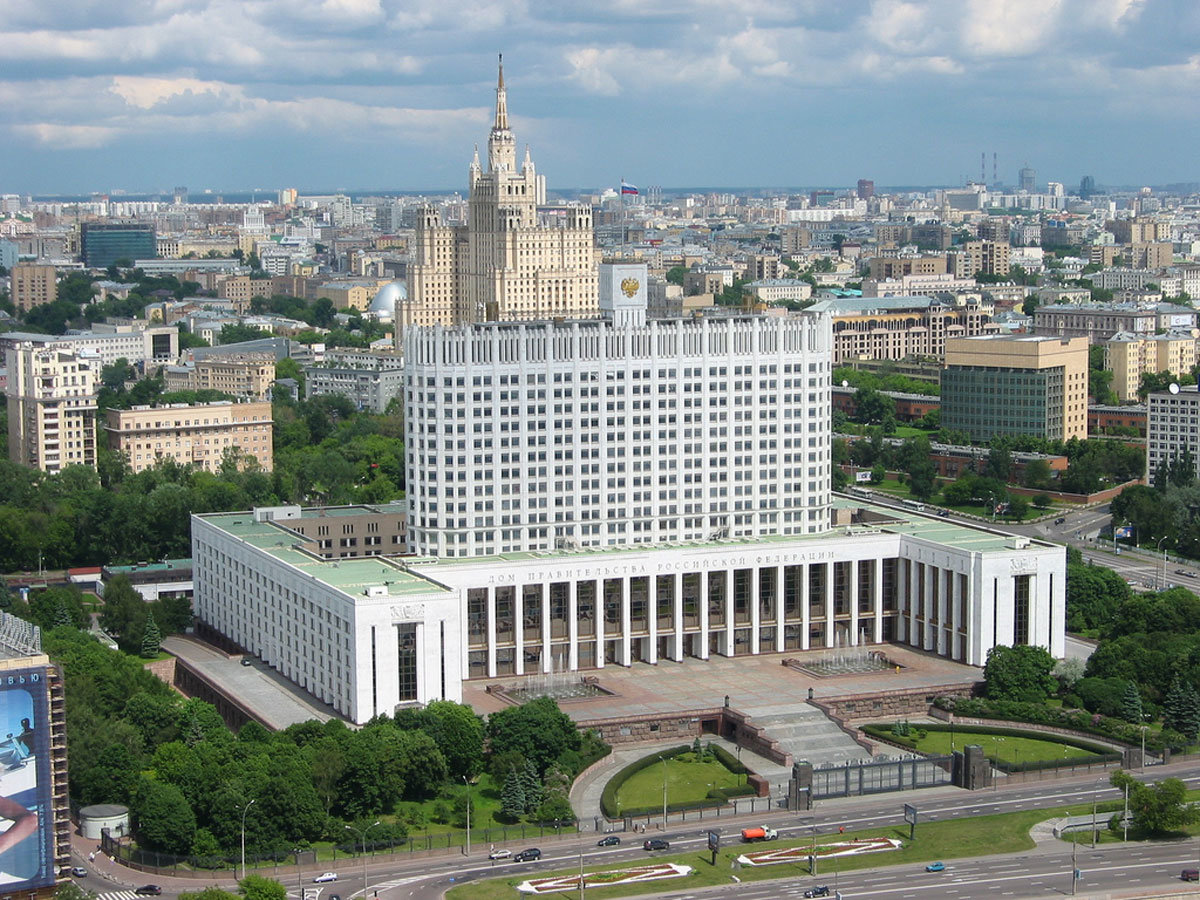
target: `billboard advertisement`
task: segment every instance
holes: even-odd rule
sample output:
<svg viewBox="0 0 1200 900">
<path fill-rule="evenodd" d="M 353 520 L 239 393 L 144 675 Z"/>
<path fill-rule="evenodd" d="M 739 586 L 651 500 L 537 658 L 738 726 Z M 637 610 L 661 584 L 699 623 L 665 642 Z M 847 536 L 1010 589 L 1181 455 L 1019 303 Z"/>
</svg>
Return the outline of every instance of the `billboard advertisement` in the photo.
<svg viewBox="0 0 1200 900">
<path fill-rule="evenodd" d="M 48 686 L 44 669 L 34 668 L 0 671 L 0 891 L 6 894 L 53 884 L 55 879 L 52 786 L 51 779 Z"/>
</svg>

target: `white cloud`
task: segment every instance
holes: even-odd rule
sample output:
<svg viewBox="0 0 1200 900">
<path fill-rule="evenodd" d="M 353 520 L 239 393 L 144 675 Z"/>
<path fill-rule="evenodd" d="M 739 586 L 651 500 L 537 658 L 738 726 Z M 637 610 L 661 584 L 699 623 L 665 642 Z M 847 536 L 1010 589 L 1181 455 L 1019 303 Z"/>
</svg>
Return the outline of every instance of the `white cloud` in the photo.
<svg viewBox="0 0 1200 900">
<path fill-rule="evenodd" d="M 13 129 L 17 134 L 30 138 L 39 144 L 58 149 L 90 149 L 99 147 L 109 143 L 118 136 L 118 130 L 112 127 L 41 122 L 14 125 Z"/>
</svg>

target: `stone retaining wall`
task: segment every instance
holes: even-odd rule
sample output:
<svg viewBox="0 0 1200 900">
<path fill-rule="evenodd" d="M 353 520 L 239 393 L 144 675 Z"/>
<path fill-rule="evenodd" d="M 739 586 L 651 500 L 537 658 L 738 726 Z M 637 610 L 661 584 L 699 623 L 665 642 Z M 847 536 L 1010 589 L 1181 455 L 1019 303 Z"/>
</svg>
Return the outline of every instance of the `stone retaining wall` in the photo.
<svg viewBox="0 0 1200 900">
<path fill-rule="evenodd" d="M 882 719 L 929 714 L 933 701 L 939 696 L 972 697 L 982 688 L 983 681 L 966 681 L 934 686 L 908 688 L 876 693 L 867 693 L 815 698 L 811 701 L 837 720 L 846 721 Z"/>
</svg>

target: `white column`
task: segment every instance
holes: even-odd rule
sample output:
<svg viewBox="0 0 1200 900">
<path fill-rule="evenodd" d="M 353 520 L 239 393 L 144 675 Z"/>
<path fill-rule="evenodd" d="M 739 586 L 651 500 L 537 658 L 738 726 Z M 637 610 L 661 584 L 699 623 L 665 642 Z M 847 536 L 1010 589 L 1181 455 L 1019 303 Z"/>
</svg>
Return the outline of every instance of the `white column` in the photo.
<svg viewBox="0 0 1200 900">
<path fill-rule="evenodd" d="M 672 596 L 674 631 L 671 641 L 672 651 L 672 660 L 682 663 L 683 657 L 684 629 L 685 631 L 682 583 L 682 574 L 669 575 Z"/>
<path fill-rule="evenodd" d="M 514 630 L 515 648 L 514 653 L 515 675 L 525 675 L 524 664 L 524 618 L 523 595 L 523 585 L 519 583 L 513 585 L 514 595 Z"/>
<path fill-rule="evenodd" d="M 835 628 L 834 609 L 834 591 L 835 563 L 831 561 L 825 564 L 826 575 L 824 586 L 824 600 L 826 624 L 825 635 L 825 647 L 830 648 L 834 647 Z"/>
<path fill-rule="evenodd" d="M 595 593 L 595 622 L 596 662 L 597 668 L 603 668 L 606 663 L 605 640 L 605 604 L 604 579 L 597 579 L 593 582 Z"/>
<path fill-rule="evenodd" d="M 497 642 L 496 613 L 496 599 L 494 586 L 488 586 L 487 591 L 487 673 L 489 678 L 496 678 L 496 646 Z"/>
<path fill-rule="evenodd" d="M 785 648 L 784 638 L 785 626 L 785 601 L 786 593 L 784 579 L 785 567 L 781 565 L 775 568 L 775 592 L 776 614 L 775 626 L 776 630 L 775 651 L 782 652 Z"/>
<path fill-rule="evenodd" d="M 798 568 L 800 572 L 799 589 L 799 597 L 802 620 L 801 627 L 801 650 L 810 650 L 810 626 L 811 622 L 809 604 L 809 564 L 801 564 Z"/>
<path fill-rule="evenodd" d="M 935 628 L 929 623 L 932 617 L 931 610 L 937 610 L 934 601 L 934 589 L 933 584 L 936 571 L 936 567 L 931 564 L 926 564 L 924 581 L 925 591 L 925 624 L 921 641 L 919 645 L 923 649 L 936 651 L 936 638 L 931 638 L 930 633 Z"/>
<path fill-rule="evenodd" d="M 850 646 L 857 646 L 860 640 L 859 629 L 859 561 L 852 560 L 847 563 L 849 570 L 848 588 L 850 604 L 850 629 L 849 642 Z"/>
<path fill-rule="evenodd" d="M 538 586 L 541 599 L 541 624 L 542 638 L 541 673 L 548 673 L 552 671 L 553 664 L 552 653 L 552 638 L 550 624 L 550 617 L 551 583 L 547 582 Z"/>
<path fill-rule="evenodd" d="M 699 597 L 700 607 L 699 611 L 700 633 L 699 638 L 701 643 L 699 657 L 704 660 L 709 660 L 709 650 L 710 638 L 708 573 L 704 571 L 699 572 L 700 588 Z"/>
<path fill-rule="evenodd" d="M 948 656 L 957 661 L 961 661 L 959 652 L 960 642 L 959 626 L 961 626 L 960 615 L 961 579 L 956 571 L 952 576 L 952 590 L 950 600 L 951 647 Z"/>
<path fill-rule="evenodd" d="M 918 647 L 922 646 L 916 623 L 918 594 L 918 563 L 910 560 L 908 564 L 909 576 L 907 580 L 908 584 L 908 632 L 907 639 L 909 644 Z"/>
<path fill-rule="evenodd" d="M 873 629 L 873 642 L 878 643 L 882 642 L 882 631 L 883 611 L 882 607 L 883 597 L 882 581 L 883 577 L 883 567 L 881 558 L 877 557 L 873 560 L 873 585 L 872 583 L 874 616 Z"/>
<path fill-rule="evenodd" d="M 619 663 L 628 668 L 631 664 L 631 601 L 630 578 L 627 576 L 620 579 L 621 589 L 621 639 L 619 659 Z"/>
<path fill-rule="evenodd" d="M 572 580 L 568 582 L 568 600 L 568 671 L 576 671 L 579 667 L 579 630 L 578 599 L 577 595 L 578 581 Z"/>
<path fill-rule="evenodd" d="M 658 584 L 656 575 L 646 576 L 647 582 L 648 639 L 649 645 L 646 662 L 657 665 L 658 660 Z"/>
<path fill-rule="evenodd" d="M 725 636 L 724 655 L 733 657 L 735 643 L 734 638 L 735 617 L 734 606 L 734 569 L 726 568 L 723 574 L 725 585 L 725 595 L 724 599 L 725 609 Z"/>
<path fill-rule="evenodd" d="M 751 594 L 750 615 L 751 636 L 750 643 L 750 654 L 758 655 L 760 648 L 760 639 L 761 611 L 760 602 L 761 582 L 760 567 L 756 566 L 752 569 L 750 590 Z"/>
</svg>

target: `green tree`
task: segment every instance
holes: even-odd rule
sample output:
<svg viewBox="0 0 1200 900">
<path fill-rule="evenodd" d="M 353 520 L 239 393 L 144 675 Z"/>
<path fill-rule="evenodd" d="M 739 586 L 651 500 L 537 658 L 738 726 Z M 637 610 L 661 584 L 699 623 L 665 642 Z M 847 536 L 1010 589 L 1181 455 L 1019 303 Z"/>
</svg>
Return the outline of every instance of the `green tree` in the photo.
<svg viewBox="0 0 1200 900">
<path fill-rule="evenodd" d="M 511 821 L 516 821 L 523 815 L 526 808 L 526 801 L 522 777 L 514 767 L 510 769 L 504 780 L 500 802 L 500 812 Z"/>
<path fill-rule="evenodd" d="M 1055 660 L 1045 648 L 1029 645 L 1008 646 L 998 645 L 989 650 L 984 669 L 984 677 L 988 699 L 994 699 L 1036 703 L 1044 702 L 1056 689 L 1057 683 L 1051 674 L 1055 665 Z"/>
<path fill-rule="evenodd" d="M 1127 721 L 1140 724 L 1143 720 L 1143 712 L 1141 696 L 1136 683 L 1128 680 L 1123 693 L 1122 700 L 1121 717 Z"/>
<path fill-rule="evenodd" d="M 214 886 L 205 888 L 197 892 L 184 892 L 179 895 L 180 900 L 238 900 L 238 895 L 221 889 Z"/>
<path fill-rule="evenodd" d="M 1193 714 L 1192 705 L 1189 701 L 1189 693 L 1195 694 L 1194 688 L 1180 677 L 1177 671 L 1173 677 L 1162 707 L 1164 727 L 1171 729 L 1183 735 L 1190 740 L 1195 740 L 1200 723 Z"/>
<path fill-rule="evenodd" d="M 134 589 L 128 577 L 123 575 L 116 575 L 105 585 L 104 602 L 99 619 L 101 627 L 110 635 L 117 638 L 131 637 L 134 624 L 138 617 L 138 613 L 144 605 L 144 601 L 140 594 Z"/>
<path fill-rule="evenodd" d="M 563 713 L 553 699 L 544 697 L 516 706 L 511 706 L 491 714 L 488 718 L 487 729 L 492 752 L 517 751 L 527 760 L 532 760 L 538 773 L 542 773 L 566 751 L 578 750 L 581 742 L 579 732 L 570 718 Z"/>
<path fill-rule="evenodd" d="M 188 853 L 192 845 L 196 828 L 196 822 L 194 812 L 180 790 L 175 786 L 143 778 L 135 792 L 133 805 L 131 809 L 139 842 L 147 848 L 180 855 Z"/>
<path fill-rule="evenodd" d="M 683 285 L 687 269 L 681 266 L 676 266 L 667 270 L 665 277 L 668 283 L 679 285 Z"/>
<path fill-rule="evenodd" d="M 152 659 L 158 656 L 161 644 L 162 636 L 154 617 L 151 613 L 146 619 L 142 637 L 140 655 L 144 658 Z"/>
<path fill-rule="evenodd" d="M 245 877 L 238 882 L 238 893 L 248 900 L 287 900 L 287 891 L 284 885 L 278 881 L 261 876 L 252 874 Z"/>
<path fill-rule="evenodd" d="M 543 799 L 543 793 L 541 779 L 533 761 L 527 758 L 523 771 L 519 773 L 522 783 L 522 791 L 525 802 L 525 812 L 531 812 L 539 806 Z"/>
<path fill-rule="evenodd" d="M 445 758 L 451 779 L 458 783 L 463 777 L 472 778 L 482 772 L 483 764 L 485 732 L 483 722 L 469 706 L 448 701 L 433 701 L 424 710 L 426 717 L 425 730 L 436 743 Z"/>
<path fill-rule="evenodd" d="M 895 429 L 895 399 L 872 388 L 860 387 L 855 394 L 855 406 L 854 421 L 864 424 L 884 426 L 886 431 Z M 890 424 L 891 428 L 886 427 Z"/>
<path fill-rule="evenodd" d="M 1110 784 L 1119 790 L 1128 790 L 1131 824 L 1137 830 L 1149 835 L 1161 835 L 1177 833 L 1200 820 L 1200 808 L 1186 801 L 1187 789 L 1179 778 L 1169 778 L 1150 784 L 1144 784 L 1123 770 L 1118 770 L 1110 776 Z"/>
</svg>

